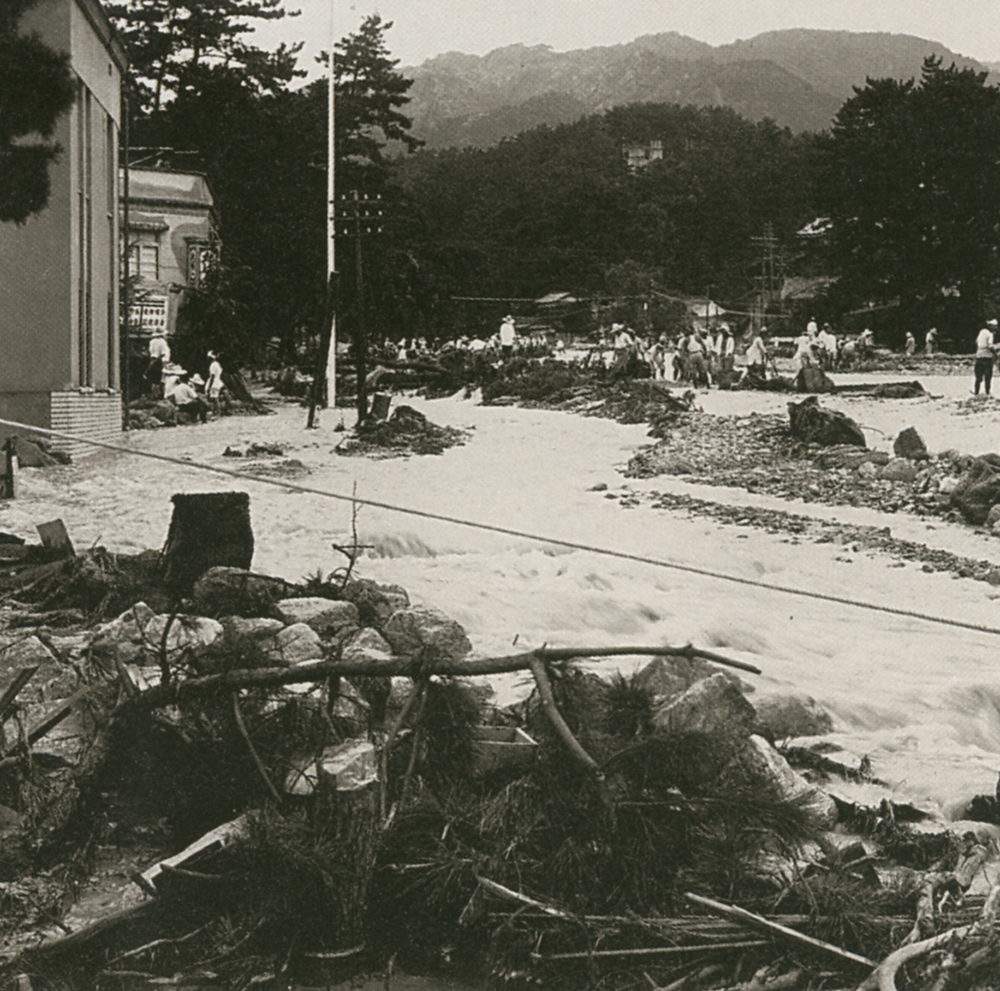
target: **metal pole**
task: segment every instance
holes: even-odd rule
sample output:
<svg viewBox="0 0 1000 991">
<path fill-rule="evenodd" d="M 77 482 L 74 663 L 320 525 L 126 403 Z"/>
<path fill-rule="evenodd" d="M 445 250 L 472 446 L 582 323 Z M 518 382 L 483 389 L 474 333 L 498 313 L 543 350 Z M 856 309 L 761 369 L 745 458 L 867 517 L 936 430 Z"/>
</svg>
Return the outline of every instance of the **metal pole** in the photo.
<svg viewBox="0 0 1000 991">
<path fill-rule="evenodd" d="M 336 154 L 335 131 L 335 57 L 334 0 L 329 0 L 329 60 L 328 133 L 327 234 L 327 292 L 331 292 L 333 275 L 336 269 L 335 258 L 335 174 Z M 336 306 L 331 308 L 331 332 L 326 367 L 327 395 L 327 405 L 334 408 L 336 404 Z"/>
<path fill-rule="evenodd" d="M 131 338 L 130 315 L 131 308 L 130 225 L 130 103 L 126 89 L 127 83 L 123 78 L 121 86 L 125 93 L 123 103 L 123 127 L 124 151 L 118 154 L 123 163 L 122 208 L 121 222 L 124 229 L 119 238 L 119 250 L 123 252 L 121 271 L 119 330 L 119 351 L 120 373 L 122 380 L 122 402 L 123 429 L 128 430 L 128 405 L 132 398 L 131 365 Z"/>
</svg>

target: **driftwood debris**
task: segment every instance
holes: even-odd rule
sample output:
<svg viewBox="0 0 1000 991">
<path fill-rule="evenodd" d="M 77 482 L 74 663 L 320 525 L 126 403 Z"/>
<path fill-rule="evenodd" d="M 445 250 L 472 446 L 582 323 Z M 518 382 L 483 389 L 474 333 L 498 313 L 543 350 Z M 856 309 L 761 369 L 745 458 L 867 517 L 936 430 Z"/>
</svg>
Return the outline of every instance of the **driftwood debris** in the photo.
<svg viewBox="0 0 1000 991">
<path fill-rule="evenodd" d="M 896 976 L 902 966 L 908 962 L 941 950 L 948 950 L 947 955 L 941 964 L 942 974 L 948 970 L 953 972 L 965 965 L 981 965 L 989 962 L 990 958 L 986 952 L 994 936 L 998 904 L 1000 900 L 1000 883 L 995 883 L 991 889 L 978 919 L 970 924 L 948 930 L 930 938 L 905 944 L 886 957 L 858 987 L 857 991 L 897 991 Z M 938 981 L 930 985 L 936 988 L 942 987 L 942 983 Z"/>
<path fill-rule="evenodd" d="M 855 954 L 829 943 L 804 934 L 737 906 L 727 905 L 712 899 L 689 892 L 684 895 L 691 902 L 706 908 L 714 913 L 730 917 L 752 928 L 761 930 L 778 937 L 796 942 L 822 952 L 833 955 L 854 964 L 869 967 L 874 966 L 874 962 L 862 956 Z"/>
<path fill-rule="evenodd" d="M 149 710 L 195 698 L 240 689 L 320 682 L 341 676 L 396 677 L 414 677 L 434 675 L 457 677 L 471 677 L 528 670 L 533 660 L 562 661 L 611 656 L 664 656 L 697 657 L 757 674 L 761 674 L 760 668 L 688 645 L 675 647 L 661 645 L 614 648 L 540 648 L 515 655 L 467 660 L 439 658 L 431 662 L 415 657 L 394 657 L 382 659 L 341 660 L 335 659 L 301 663 L 294 666 L 239 669 L 187 679 L 167 685 L 155 685 L 122 704 L 134 710 Z"/>
</svg>

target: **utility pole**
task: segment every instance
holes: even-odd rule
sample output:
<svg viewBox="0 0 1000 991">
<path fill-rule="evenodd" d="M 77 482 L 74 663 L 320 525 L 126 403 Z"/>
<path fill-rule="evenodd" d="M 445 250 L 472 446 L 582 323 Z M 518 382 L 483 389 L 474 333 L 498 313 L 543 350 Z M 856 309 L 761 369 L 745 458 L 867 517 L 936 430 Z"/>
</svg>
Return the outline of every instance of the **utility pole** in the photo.
<svg viewBox="0 0 1000 991">
<path fill-rule="evenodd" d="M 333 302 L 336 266 L 335 257 L 335 206 L 336 152 L 335 124 L 335 37 L 334 0 L 329 0 L 329 68 L 328 91 L 328 170 L 327 197 L 328 201 L 327 216 L 327 294 L 329 309 L 330 335 L 326 364 L 327 406 L 336 407 L 336 306 Z"/>
<path fill-rule="evenodd" d="M 367 375 L 367 335 L 362 257 L 362 237 L 381 233 L 382 201 L 380 196 L 361 195 L 357 189 L 341 197 L 341 234 L 353 238 L 355 243 L 356 309 L 356 321 L 354 337 L 354 345 L 357 380 L 357 401 L 358 423 L 362 422 L 368 414 L 366 379 Z"/>
<path fill-rule="evenodd" d="M 328 0 L 329 6 L 328 118 L 327 213 L 327 263 L 325 301 L 320 318 L 320 359 L 314 378 L 307 421 L 307 428 L 317 427 L 317 406 L 336 407 L 336 321 L 338 280 L 336 272 L 335 251 L 335 178 L 336 152 L 335 129 L 335 51 L 334 0 Z"/>
<path fill-rule="evenodd" d="M 768 304 L 774 301 L 780 289 L 780 263 L 777 250 L 778 242 L 771 222 L 766 222 L 762 236 L 750 239 L 759 248 L 761 270 L 760 275 L 755 278 L 757 303 L 754 309 L 754 329 L 758 330 L 764 322 Z"/>
</svg>

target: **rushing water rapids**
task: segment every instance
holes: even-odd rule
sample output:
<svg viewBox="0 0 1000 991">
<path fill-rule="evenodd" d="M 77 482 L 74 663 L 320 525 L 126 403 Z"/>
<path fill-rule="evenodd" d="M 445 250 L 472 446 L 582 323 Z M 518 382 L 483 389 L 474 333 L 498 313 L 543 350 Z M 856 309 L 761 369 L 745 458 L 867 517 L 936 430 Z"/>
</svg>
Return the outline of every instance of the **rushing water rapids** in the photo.
<svg viewBox="0 0 1000 991">
<path fill-rule="evenodd" d="M 404 585 L 414 599 L 440 607 L 466 626 L 478 654 L 499 654 L 533 645 L 698 644 L 756 664 L 765 673 L 754 681 L 760 693 L 806 693 L 829 708 L 836 720 L 832 738 L 856 756 L 869 754 L 875 774 L 892 783 L 899 798 L 935 801 L 948 812 L 977 792 L 993 793 L 1000 767 L 1000 637 L 712 579 L 628 560 L 361 506 L 356 523 L 360 538 L 373 548 L 358 566 L 363 575 Z M 248 441 L 279 442 L 311 472 L 299 481 L 313 487 L 386 502 L 736 576 L 1000 628 L 1000 589 L 892 560 L 874 551 L 805 542 L 789 536 L 636 505 L 625 510 L 618 501 L 624 482 L 616 470 L 646 438 L 645 428 L 545 411 L 485 407 L 456 399 L 412 402 L 438 423 L 471 428 L 469 442 L 440 456 L 377 461 L 335 455 L 341 411 L 323 413 L 319 430 L 304 430 L 305 411 L 288 406 L 273 416 L 135 434 L 127 442 L 137 450 L 168 454 L 231 469 L 242 463 L 221 456 L 227 445 Z M 122 552 L 161 546 L 169 520 L 171 493 L 239 488 L 250 491 L 257 546 L 254 568 L 294 579 L 345 563 L 332 546 L 351 541 L 351 506 L 345 503 L 128 456 L 102 455 L 73 466 L 22 473 L 22 499 L 0 505 L 0 528 L 28 536 L 37 522 L 62 516 L 79 548 L 96 542 Z M 1000 402 L 988 399 L 969 412 L 967 379 L 923 379 L 933 399 L 895 401 L 840 397 L 822 402 L 844 410 L 868 428 L 872 445 L 885 448 L 901 428 L 914 424 L 932 451 L 953 448 L 973 453 L 1000 449 Z M 893 528 L 892 534 L 977 558 L 1000 559 L 1000 542 L 963 526 L 857 509 L 789 503 L 767 497 L 658 478 L 629 484 L 629 490 L 686 492 L 700 497 Z M 787 396 L 708 393 L 699 398 L 707 412 L 783 411 Z M 630 658 L 600 665 L 631 670 L 642 661 Z M 518 687 L 507 681 L 496 686 L 504 698 Z"/>
</svg>

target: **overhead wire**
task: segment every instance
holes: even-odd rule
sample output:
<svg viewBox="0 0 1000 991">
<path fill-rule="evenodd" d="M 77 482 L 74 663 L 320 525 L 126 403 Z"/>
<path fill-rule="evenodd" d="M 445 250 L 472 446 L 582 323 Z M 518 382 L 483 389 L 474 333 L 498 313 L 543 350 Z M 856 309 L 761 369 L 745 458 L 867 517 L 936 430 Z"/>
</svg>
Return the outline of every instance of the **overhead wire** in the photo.
<svg viewBox="0 0 1000 991">
<path fill-rule="evenodd" d="M 303 494 L 314 495 L 343 502 L 525 540 L 681 572 L 717 581 L 874 612 L 991 635 L 1000 635 L 1000 628 L 991 626 L 819 591 L 772 583 L 697 566 L 504 526 L 396 504 L 352 494 L 339 493 L 290 481 L 245 473 L 212 464 L 132 448 L 0 418 L 0 427 L 25 430 L 38 435 L 85 444 L 109 451 L 234 478 L 244 483 L 253 482 Z"/>
</svg>

